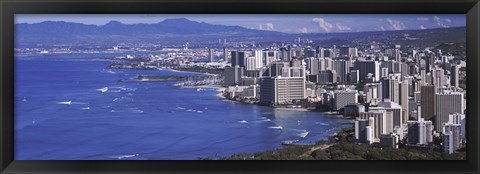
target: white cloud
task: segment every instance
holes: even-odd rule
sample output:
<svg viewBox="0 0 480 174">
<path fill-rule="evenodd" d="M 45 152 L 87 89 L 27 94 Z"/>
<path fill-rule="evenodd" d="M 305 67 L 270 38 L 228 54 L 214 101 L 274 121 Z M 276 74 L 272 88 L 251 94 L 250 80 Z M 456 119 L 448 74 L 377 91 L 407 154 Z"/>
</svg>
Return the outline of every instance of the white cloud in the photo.
<svg viewBox="0 0 480 174">
<path fill-rule="evenodd" d="M 345 25 L 338 23 L 336 23 L 336 26 L 337 30 L 344 31 L 348 31 L 353 30 L 351 28 Z"/>
<path fill-rule="evenodd" d="M 319 24 L 319 27 L 323 29 L 326 32 L 331 32 L 333 28 L 333 24 L 326 21 L 322 18 L 314 18 L 311 20 Z"/>
<path fill-rule="evenodd" d="M 406 29 L 405 25 L 402 22 L 389 19 L 387 19 L 388 24 L 389 24 L 391 29 L 396 30 L 401 30 Z"/>
<path fill-rule="evenodd" d="M 442 27 L 444 28 L 448 28 L 450 27 L 443 22 L 442 21 L 440 17 L 436 16 L 433 17 L 433 18 L 437 25 Z M 452 22 L 451 21 L 451 20 L 447 18 L 445 19 L 444 20 L 448 23 Z"/>
<path fill-rule="evenodd" d="M 381 31 L 385 31 L 385 27 L 382 25 L 378 25 L 377 23 L 377 27 L 376 25 L 375 30 Z"/>
<path fill-rule="evenodd" d="M 307 33 L 310 31 L 305 27 L 301 28 L 298 30 L 302 33 Z"/>
<path fill-rule="evenodd" d="M 422 24 L 419 28 L 423 30 L 424 29 L 429 29 L 423 25 Z"/>
<path fill-rule="evenodd" d="M 418 21 L 429 21 L 429 18 L 425 17 L 420 17 L 416 18 Z"/>
<path fill-rule="evenodd" d="M 259 29 L 262 30 L 271 30 L 269 31 L 274 30 L 274 25 L 271 23 L 263 23 L 259 24 Z"/>
</svg>

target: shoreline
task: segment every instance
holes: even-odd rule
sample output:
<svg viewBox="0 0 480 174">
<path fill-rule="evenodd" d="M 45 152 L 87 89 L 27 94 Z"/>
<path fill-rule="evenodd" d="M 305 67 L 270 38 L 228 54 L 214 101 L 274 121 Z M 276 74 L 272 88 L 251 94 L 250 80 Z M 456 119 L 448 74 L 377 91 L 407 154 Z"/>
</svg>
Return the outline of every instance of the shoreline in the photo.
<svg viewBox="0 0 480 174">
<path fill-rule="evenodd" d="M 170 68 L 164 68 L 159 70 L 166 70 L 174 72 L 188 73 L 199 74 L 211 76 L 217 76 L 216 74 L 206 73 L 199 72 L 189 71 L 183 71 Z"/>
</svg>

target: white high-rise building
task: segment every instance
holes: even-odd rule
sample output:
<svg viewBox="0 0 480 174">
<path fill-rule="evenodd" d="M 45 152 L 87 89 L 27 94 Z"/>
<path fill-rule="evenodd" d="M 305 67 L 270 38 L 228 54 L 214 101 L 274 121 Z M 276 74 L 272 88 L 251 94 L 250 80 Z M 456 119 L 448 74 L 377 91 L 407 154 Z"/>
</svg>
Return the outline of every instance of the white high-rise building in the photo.
<svg viewBox="0 0 480 174">
<path fill-rule="evenodd" d="M 465 95 L 461 92 L 443 91 L 443 92 L 435 94 L 435 124 L 437 132 L 442 132 L 441 125 L 448 122 L 449 116 L 451 113 L 455 113 L 464 114 L 464 106 L 465 104 L 463 99 Z"/>
<path fill-rule="evenodd" d="M 333 109 L 335 110 L 339 110 L 345 106 L 349 104 L 353 104 L 358 103 L 358 96 L 357 91 L 353 90 L 338 90 L 334 92 L 334 102 Z"/>
</svg>

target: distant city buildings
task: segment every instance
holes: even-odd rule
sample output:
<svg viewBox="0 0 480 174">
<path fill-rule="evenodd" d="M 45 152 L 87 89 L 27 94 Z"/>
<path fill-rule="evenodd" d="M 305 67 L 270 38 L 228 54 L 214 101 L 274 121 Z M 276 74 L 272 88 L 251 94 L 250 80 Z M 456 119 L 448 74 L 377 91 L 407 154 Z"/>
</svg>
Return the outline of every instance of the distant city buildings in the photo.
<svg viewBox="0 0 480 174">
<path fill-rule="evenodd" d="M 294 44 L 262 49 L 243 49 L 239 51 L 234 50 L 230 52 L 231 67 L 225 67 L 225 86 L 238 86 L 232 89 L 236 96 L 257 100 L 261 104 L 277 107 L 306 107 L 318 102 L 322 106 L 345 116 L 355 117 L 355 137 L 357 142 L 370 144 L 376 143 L 385 148 L 399 148 L 404 140 L 406 148 L 433 149 L 435 137 L 442 139 L 441 147 L 445 152 L 452 153 L 465 145 L 465 91 L 460 88 L 460 64 L 451 64 L 448 57 L 443 56 L 438 52 L 433 54 L 427 50 L 423 51 L 415 50 L 411 52 L 403 52 L 401 47 L 397 45 L 384 49 L 374 46 L 361 50 L 355 47 L 334 45 L 329 48 L 293 45 Z M 437 62 L 449 63 L 443 66 Z"/>
</svg>

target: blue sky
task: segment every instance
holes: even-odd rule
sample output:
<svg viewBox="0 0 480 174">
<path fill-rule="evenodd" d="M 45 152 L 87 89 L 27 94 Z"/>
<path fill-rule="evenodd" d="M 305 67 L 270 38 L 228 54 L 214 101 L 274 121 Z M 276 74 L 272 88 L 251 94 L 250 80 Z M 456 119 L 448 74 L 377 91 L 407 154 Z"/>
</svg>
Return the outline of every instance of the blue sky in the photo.
<svg viewBox="0 0 480 174">
<path fill-rule="evenodd" d="M 246 15 L 230 14 L 131 14 L 30 14 L 17 14 L 15 17 L 15 23 L 37 23 L 45 21 L 62 21 L 98 25 L 103 25 L 111 21 L 118 21 L 126 24 L 147 23 L 157 23 L 168 18 L 186 18 L 195 21 L 224 25 L 235 25 L 253 29 L 270 30 L 291 33 L 318 33 L 341 32 L 375 31 L 398 30 L 411 30 L 437 28 L 446 28 L 466 25 L 466 18 L 464 14 L 292 14 L 273 14 L 267 15 L 261 14 L 250 14 Z"/>
</svg>

